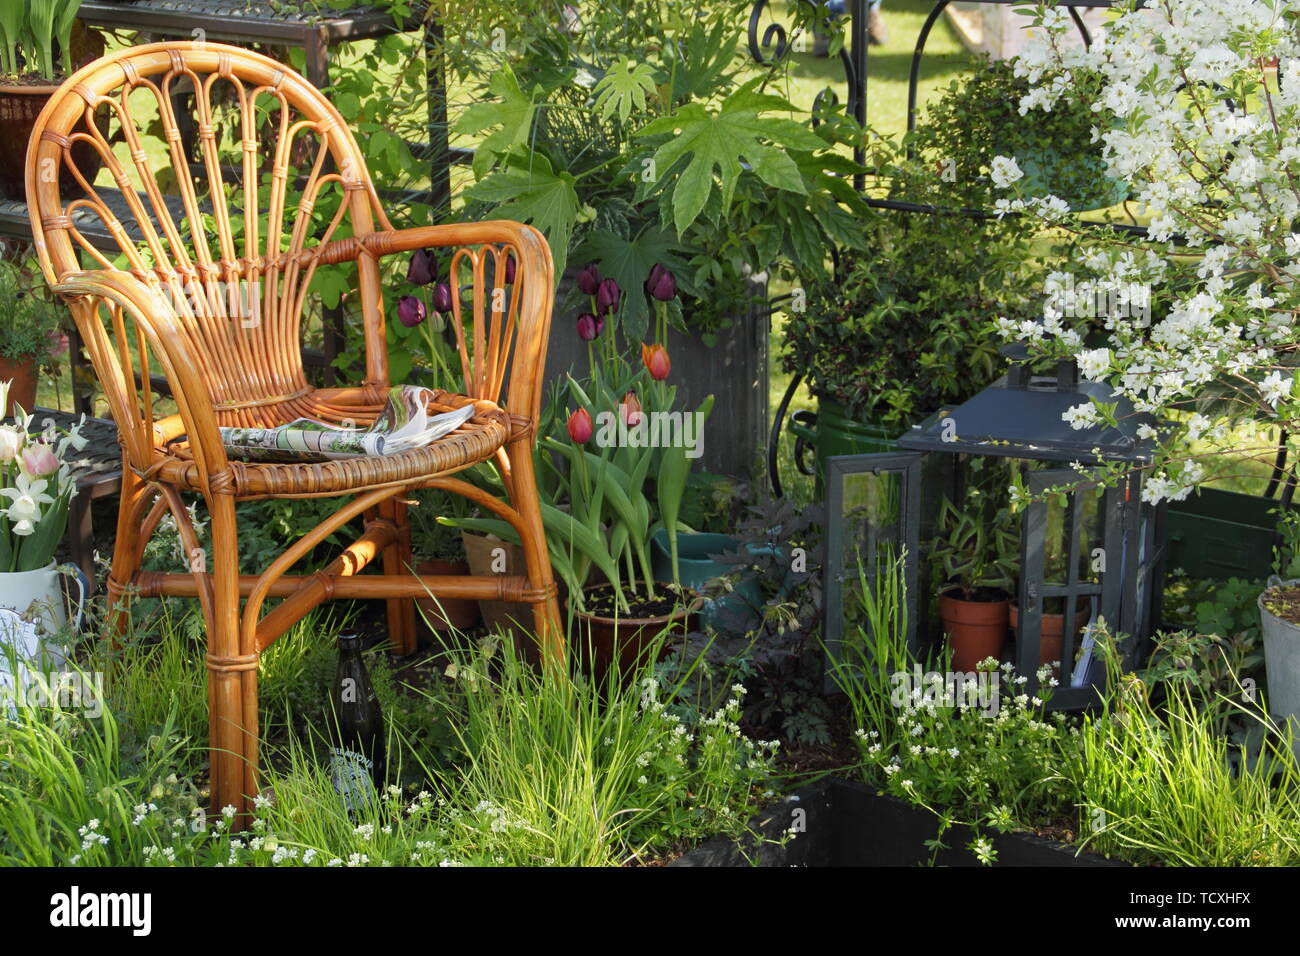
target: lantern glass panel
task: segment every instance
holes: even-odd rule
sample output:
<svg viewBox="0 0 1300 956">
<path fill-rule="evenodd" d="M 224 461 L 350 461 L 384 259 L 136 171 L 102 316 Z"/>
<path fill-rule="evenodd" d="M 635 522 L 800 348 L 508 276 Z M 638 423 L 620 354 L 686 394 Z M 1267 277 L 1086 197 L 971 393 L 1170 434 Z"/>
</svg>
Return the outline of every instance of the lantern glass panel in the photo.
<svg viewBox="0 0 1300 956">
<path fill-rule="evenodd" d="M 919 516 L 918 508 L 920 455 L 881 453 L 875 454 L 830 457 L 827 462 L 827 553 L 824 637 L 828 654 L 827 689 L 833 689 L 832 666 L 839 660 L 841 642 L 866 630 L 867 623 L 862 596 L 863 581 L 870 585 L 883 562 L 889 562 L 904 554 L 910 555 L 906 567 L 909 638 L 914 637 Z"/>
</svg>

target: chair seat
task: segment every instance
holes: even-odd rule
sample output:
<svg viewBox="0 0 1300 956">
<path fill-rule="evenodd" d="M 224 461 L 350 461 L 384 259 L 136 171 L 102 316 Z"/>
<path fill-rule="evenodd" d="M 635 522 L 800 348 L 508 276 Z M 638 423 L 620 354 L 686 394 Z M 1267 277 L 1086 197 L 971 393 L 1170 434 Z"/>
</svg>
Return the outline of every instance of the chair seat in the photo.
<svg viewBox="0 0 1300 956">
<path fill-rule="evenodd" d="M 532 426 L 527 418 L 511 415 L 492 402 L 436 390 L 429 405 L 431 413 L 448 412 L 472 403 L 476 409 L 471 418 L 452 432 L 427 445 L 390 455 L 311 462 L 273 462 L 230 460 L 228 471 L 209 482 L 215 489 L 228 483 L 235 497 L 323 497 L 400 484 L 416 484 L 423 479 L 447 475 L 489 459 L 507 443 L 528 434 Z M 338 396 L 350 390 L 322 389 L 311 391 L 279 405 L 259 407 L 260 426 L 269 427 L 304 416 L 336 421 L 348 419 L 366 426 L 382 411 L 383 403 L 339 404 Z M 155 448 L 155 461 L 148 477 L 192 491 L 200 490 L 202 476 L 184 436 Z"/>
</svg>

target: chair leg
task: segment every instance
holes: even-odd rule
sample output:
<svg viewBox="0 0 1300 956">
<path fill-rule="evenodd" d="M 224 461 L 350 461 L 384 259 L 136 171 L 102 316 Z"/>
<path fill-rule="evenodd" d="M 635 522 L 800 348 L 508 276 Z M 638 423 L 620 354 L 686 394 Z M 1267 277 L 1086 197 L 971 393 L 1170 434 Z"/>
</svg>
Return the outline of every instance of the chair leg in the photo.
<svg viewBox="0 0 1300 956">
<path fill-rule="evenodd" d="M 241 829 L 249 825 L 249 800 L 257 793 L 258 729 L 257 696 L 257 649 L 240 647 L 240 609 L 238 553 L 234 499 L 230 495 L 214 494 L 208 497 L 212 540 L 211 571 L 213 584 L 212 621 L 208 641 L 210 756 L 211 812 L 217 815 L 226 805 L 236 808 L 235 827 Z"/>
<path fill-rule="evenodd" d="M 546 601 L 533 605 L 535 633 L 545 669 L 563 673 L 566 659 L 565 640 L 536 486 L 532 450 L 526 440 L 509 445 L 508 455 L 512 473 L 512 503 L 524 521 L 521 536 L 527 574 L 531 587 L 548 591 L 550 595 Z"/>
<path fill-rule="evenodd" d="M 377 508 L 381 517 L 393 522 L 399 530 L 396 539 L 384 551 L 383 558 L 385 574 L 403 575 L 412 573 L 411 538 L 407 504 L 396 496 L 386 500 Z M 387 599 L 387 615 L 392 656 L 400 658 L 413 654 L 417 649 L 415 606 L 414 600 L 407 598 Z"/>
<path fill-rule="evenodd" d="M 125 635 L 130 620 L 129 613 L 130 590 L 139 567 L 144 544 L 139 539 L 138 511 L 140 500 L 145 491 L 143 483 L 128 467 L 124 466 L 121 482 L 118 513 L 112 560 L 106 584 L 107 622 L 107 634 L 116 646 Z"/>
</svg>

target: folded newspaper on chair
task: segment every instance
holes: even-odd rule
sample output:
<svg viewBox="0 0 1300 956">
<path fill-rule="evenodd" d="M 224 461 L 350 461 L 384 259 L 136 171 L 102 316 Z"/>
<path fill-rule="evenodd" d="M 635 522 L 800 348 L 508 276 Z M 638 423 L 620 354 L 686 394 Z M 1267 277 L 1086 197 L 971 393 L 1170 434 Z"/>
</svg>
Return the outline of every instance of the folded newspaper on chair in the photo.
<svg viewBox="0 0 1300 956">
<path fill-rule="evenodd" d="M 392 388 L 385 408 L 368 428 L 347 427 L 304 417 L 273 428 L 223 427 L 219 429 L 224 447 L 231 457 L 257 461 L 298 462 L 393 455 L 429 444 L 459 427 L 472 416 L 475 406 L 469 405 L 452 412 L 429 416 L 427 404 L 432 392 L 427 388 L 405 385 Z"/>
</svg>

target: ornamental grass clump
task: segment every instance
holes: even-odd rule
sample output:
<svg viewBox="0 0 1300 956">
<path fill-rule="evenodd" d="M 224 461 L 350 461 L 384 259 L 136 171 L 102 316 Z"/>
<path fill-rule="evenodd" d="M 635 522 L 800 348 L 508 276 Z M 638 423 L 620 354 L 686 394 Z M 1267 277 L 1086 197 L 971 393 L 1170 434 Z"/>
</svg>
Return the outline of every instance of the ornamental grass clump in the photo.
<svg viewBox="0 0 1300 956">
<path fill-rule="evenodd" d="M 611 865 L 721 833 L 740 834 L 753 810 L 752 797 L 771 780 L 776 743 L 749 740 L 738 727 L 744 688 L 737 685 L 718 711 L 689 721 L 677 715 L 670 703 L 678 688 L 661 685 L 647 664 L 623 681 L 614 670 L 604 682 L 538 673 L 517 657 L 511 643 L 490 641 L 452 664 L 449 671 L 464 691 L 462 719 L 456 723 L 468 762 L 447 782 L 462 813 L 453 826 L 473 830 L 492 845 L 492 854 L 513 865 Z M 647 662 L 657 659 L 654 647 L 642 655 Z"/>
<path fill-rule="evenodd" d="M 1206 705 L 1203 694 L 1188 681 L 1165 680 L 1159 705 L 1152 685 L 1133 674 L 1123 674 L 1113 641 L 1105 636 L 1096 643 L 1107 666 L 1109 689 L 1099 713 L 1084 717 L 1076 748 L 1061 768 L 1078 797 L 1084 846 L 1141 864 L 1199 866 L 1294 866 L 1300 863 L 1300 773 L 1287 730 L 1276 725 L 1251 691 L 1238 680 L 1231 693 L 1215 692 L 1218 705 L 1236 712 L 1259 730 L 1241 743 L 1218 732 L 1218 708 Z"/>
<path fill-rule="evenodd" d="M 162 641 L 140 638 L 110 658 L 92 660 L 107 671 L 104 694 L 94 711 L 19 705 L 8 718 L 0 710 L 0 865 L 192 866 L 613 865 L 664 854 L 717 833 L 744 833 L 757 795 L 770 787 L 776 744 L 747 739 L 739 730 L 743 689 L 739 687 L 711 714 L 679 717 L 671 701 L 679 688 L 658 683 L 648 662 L 622 683 L 549 678 L 535 672 L 495 638 L 451 655 L 451 665 L 426 688 L 387 691 L 389 783 L 372 803 L 348 812 L 316 747 L 319 730 L 288 717 L 298 687 L 314 685 L 315 650 L 329 645 L 310 620 L 269 654 L 263 675 L 274 690 L 268 709 L 262 789 L 242 832 L 235 833 L 234 807 L 208 815 L 203 766 L 202 685 L 192 680 L 163 706 L 156 692 L 162 678 L 178 675 L 197 650 L 184 631 L 186 621 L 162 616 Z M 429 740 L 419 715 L 424 711 L 456 728 L 445 743 Z"/>
</svg>

